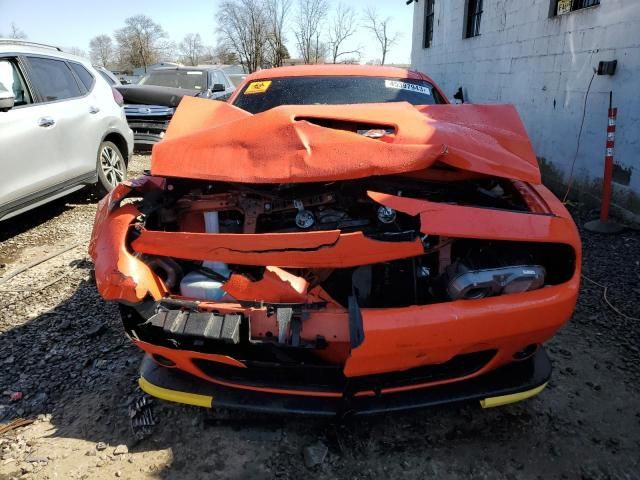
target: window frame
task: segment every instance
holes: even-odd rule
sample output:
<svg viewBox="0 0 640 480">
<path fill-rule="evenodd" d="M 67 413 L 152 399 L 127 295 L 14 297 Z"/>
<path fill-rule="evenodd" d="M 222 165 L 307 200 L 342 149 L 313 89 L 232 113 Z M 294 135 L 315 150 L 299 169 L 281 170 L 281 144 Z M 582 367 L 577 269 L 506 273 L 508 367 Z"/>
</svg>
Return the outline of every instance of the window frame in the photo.
<svg viewBox="0 0 640 480">
<path fill-rule="evenodd" d="M 551 0 L 550 4 L 549 15 L 550 18 L 562 16 L 563 15 L 567 15 L 574 12 L 591 8 L 597 7 L 601 5 L 601 0 L 571 0 L 570 11 L 560 14 L 557 13 L 558 8 L 559 0 Z M 586 2 L 590 3 L 587 5 L 585 5 Z"/>
<path fill-rule="evenodd" d="M 463 38 L 467 39 L 476 37 L 481 35 L 480 29 L 483 10 L 483 0 L 466 0 L 465 11 Z"/>
<path fill-rule="evenodd" d="M 39 96 L 35 91 L 29 77 L 27 68 L 24 61 L 22 61 L 22 54 L 1 53 L 0 56 L 0 60 L 7 60 L 14 63 L 17 67 L 20 74 L 25 84 L 25 87 L 31 98 L 31 103 L 20 105 L 14 105 L 9 112 L 13 110 L 31 107 L 35 106 L 39 104 Z"/>
<path fill-rule="evenodd" d="M 69 65 L 67 59 L 61 57 L 39 54 L 33 54 L 29 53 L 23 55 L 24 63 L 28 70 L 31 81 L 31 92 L 36 94 L 38 101 L 33 103 L 39 105 L 59 103 L 60 102 L 71 101 L 87 97 L 90 93 L 78 79 L 73 70 Z M 33 74 L 30 62 L 32 58 L 40 59 L 55 60 L 63 62 L 69 70 L 81 94 L 82 95 L 54 100 L 46 100 L 35 81 L 33 81 Z"/>
<path fill-rule="evenodd" d="M 214 83 L 219 83 L 225 86 L 225 90 L 227 90 L 231 88 L 232 87 L 228 84 L 230 83 L 227 77 L 223 71 L 221 70 L 212 70 L 212 79 L 219 77 L 220 82 L 213 82 L 210 86 L 210 88 L 212 88 Z"/>
<path fill-rule="evenodd" d="M 116 83 L 108 74 L 101 70 L 97 69 L 98 74 L 106 81 L 109 86 L 113 88 L 114 87 L 116 86 Z"/>
<path fill-rule="evenodd" d="M 73 61 L 67 61 L 68 66 L 76 78 L 76 82 L 80 82 L 78 83 L 88 91 L 86 92 L 91 92 L 95 86 L 96 82 L 96 79 L 94 75 L 86 66 L 79 62 Z M 72 65 L 76 65 L 83 69 L 88 73 L 92 80 L 89 87 L 86 86 L 80 77 L 74 69 Z"/>
<path fill-rule="evenodd" d="M 424 49 L 432 47 L 433 39 L 435 14 L 435 0 L 425 0 L 424 12 L 423 16 L 424 20 L 423 37 L 423 41 L 422 48 Z"/>
</svg>

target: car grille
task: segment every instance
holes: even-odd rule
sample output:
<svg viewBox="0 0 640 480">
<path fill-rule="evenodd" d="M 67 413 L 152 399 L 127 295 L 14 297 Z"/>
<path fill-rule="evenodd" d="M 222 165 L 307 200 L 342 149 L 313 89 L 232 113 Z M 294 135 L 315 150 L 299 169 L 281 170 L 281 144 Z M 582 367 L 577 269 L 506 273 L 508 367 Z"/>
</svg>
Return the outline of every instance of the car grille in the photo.
<svg viewBox="0 0 640 480">
<path fill-rule="evenodd" d="M 174 112 L 174 108 L 164 106 L 152 105 L 125 105 L 124 110 L 127 117 L 138 118 L 144 118 L 153 117 L 164 118 L 171 117 Z"/>
<path fill-rule="evenodd" d="M 329 365 L 314 365 L 284 364 L 273 362 L 245 361 L 247 368 L 240 368 L 206 360 L 199 359 L 193 360 L 195 366 L 210 378 L 257 387 L 265 387 L 324 392 L 342 392 L 379 391 L 384 389 L 407 386 L 465 377 L 481 370 L 496 355 L 496 350 L 486 350 L 478 352 L 457 355 L 445 363 L 418 367 L 404 371 L 348 378 L 343 375 L 342 367 Z"/>
</svg>

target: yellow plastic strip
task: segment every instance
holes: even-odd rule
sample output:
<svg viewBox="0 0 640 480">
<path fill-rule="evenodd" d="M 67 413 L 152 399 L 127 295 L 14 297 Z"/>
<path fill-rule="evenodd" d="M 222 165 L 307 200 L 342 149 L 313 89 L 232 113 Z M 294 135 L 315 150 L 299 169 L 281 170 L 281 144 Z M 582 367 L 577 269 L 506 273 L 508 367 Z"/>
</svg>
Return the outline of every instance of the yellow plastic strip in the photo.
<svg viewBox="0 0 640 480">
<path fill-rule="evenodd" d="M 212 408 L 213 397 L 204 395 L 195 394 L 163 388 L 155 385 L 151 383 L 143 377 L 140 377 L 138 382 L 141 389 L 148 394 L 161 399 L 173 402 L 203 407 Z"/>
<path fill-rule="evenodd" d="M 546 387 L 547 383 L 530 390 L 512 394 L 502 396 L 492 397 L 487 398 L 480 401 L 482 408 L 490 408 L 518 402 L 532 397 L 539 394 L 542 390 Z"/>
</svg>

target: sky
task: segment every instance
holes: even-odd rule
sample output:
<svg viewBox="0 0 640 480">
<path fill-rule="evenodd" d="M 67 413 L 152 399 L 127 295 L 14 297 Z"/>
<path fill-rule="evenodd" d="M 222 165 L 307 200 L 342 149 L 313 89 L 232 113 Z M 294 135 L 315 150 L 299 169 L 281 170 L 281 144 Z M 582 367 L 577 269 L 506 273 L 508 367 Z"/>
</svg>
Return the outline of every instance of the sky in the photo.
<svg viewBox="0 0 640 480">
<path fill-rule="evenodd" d="M 30 40 L 68 48 L 77 47 L 88 52 L 90 38 L 100 34 L 108 34 L 112 36 L 114 31 L 124 25 L 125 18 L 138 14 L 145 14 L 161 25 L 177 45 L 186 33 L 199 33 L 206 45 L 216 45 L 216 32 L 215 13 L 222 0 L 110 0 L 106 2 L 93 2 L 89 0 L 0 0 L 0 34 L 8 35 L 12 21 L 25 32 Z M 391 17 L 392 30 L 401 33 L 398 41 L 389 54 L 387 63 L 409 64 L 410 60 L 413 5 L 407 6 L 404 0 L 379 0 L 357 1 L 341 0 L 357 9 L 360 16 L 366 5 L 374 6 L 382 17 Z M 360 46 L 362 54 L 361 63 L 381 57 L 370 33 L 361 28 L 349 42 L 350 46 Z M 286 43 L 292 57 L 297 57 L 293 33 L 289 32 Z M 334 8 L 339 0 L 329 0 Z"/>
</svg>

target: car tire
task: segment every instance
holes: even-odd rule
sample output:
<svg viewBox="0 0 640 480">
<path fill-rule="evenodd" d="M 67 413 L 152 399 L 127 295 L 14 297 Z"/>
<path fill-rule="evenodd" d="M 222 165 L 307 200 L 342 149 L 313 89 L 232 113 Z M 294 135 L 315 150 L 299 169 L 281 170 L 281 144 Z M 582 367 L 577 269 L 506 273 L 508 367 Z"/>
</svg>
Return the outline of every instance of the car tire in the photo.
<svg viewBox="0 0 640 480">
<path fill-rule="evenodd" d="M 116 144 L 110 141 L 103 141 L 100 145 L 97 155 L 97 173 L 98 181 L 96 187 L 99 193 L 104 195 L 113 189 L 119 183 L 127 179 L 127 167 L 125 158 Z"/>
</svg>

